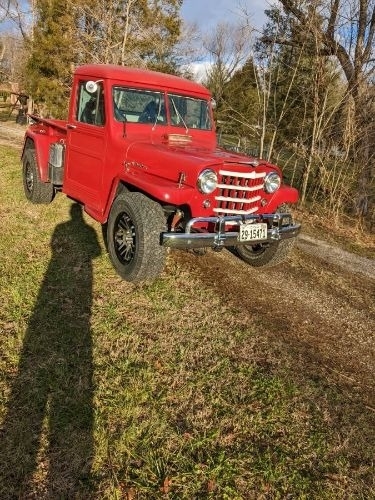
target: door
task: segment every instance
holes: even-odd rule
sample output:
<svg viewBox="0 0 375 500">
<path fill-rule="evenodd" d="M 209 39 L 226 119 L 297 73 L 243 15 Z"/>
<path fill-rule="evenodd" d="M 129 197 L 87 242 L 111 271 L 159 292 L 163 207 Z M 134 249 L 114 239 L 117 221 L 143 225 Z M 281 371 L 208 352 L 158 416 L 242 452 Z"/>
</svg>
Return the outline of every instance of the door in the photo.
<svg viewBox="0 0 375 500">
<path fill-rule="evenodd" d="M 95 210 L 101 211 L 102 199 L 102 180 L 105 161 L 107 137 L 105 124 L 106 118 L 104 99 L 103 82 L 98 83 L 93 89 L 86 81 L 81 81 L 78 88 L 76 102 L 75 119 L 68 123 L 67 142 L 67 153 L 64 178 L 63 191 L 68 195 L 80 201 Z"/>
</svg>

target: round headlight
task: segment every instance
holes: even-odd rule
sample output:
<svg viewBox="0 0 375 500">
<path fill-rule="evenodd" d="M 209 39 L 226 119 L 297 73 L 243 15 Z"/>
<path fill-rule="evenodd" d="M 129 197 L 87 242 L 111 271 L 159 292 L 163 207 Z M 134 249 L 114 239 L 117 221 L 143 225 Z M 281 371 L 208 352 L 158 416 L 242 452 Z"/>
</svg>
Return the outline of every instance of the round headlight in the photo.
<svg viewBox="0 0 375 500">
<path fill-rule="evenodd" d="M 273 193 L 278 190 L 281 184 L 281 179 L 279 175 L 275 172 L 271 172 L 266 175 L 266 176 L 264 180 L 264 188 L 267 193 Z"/>
<path fill-rule="evenodd" d="M 217 174 L 212 170 L 210 169 L 206 169 L 201 172 L 197 180 L 197 184 L 198 188 L 202 193 L 206 194 L 210 194 L 216 189 L 218 182 Z"/>
</svg>

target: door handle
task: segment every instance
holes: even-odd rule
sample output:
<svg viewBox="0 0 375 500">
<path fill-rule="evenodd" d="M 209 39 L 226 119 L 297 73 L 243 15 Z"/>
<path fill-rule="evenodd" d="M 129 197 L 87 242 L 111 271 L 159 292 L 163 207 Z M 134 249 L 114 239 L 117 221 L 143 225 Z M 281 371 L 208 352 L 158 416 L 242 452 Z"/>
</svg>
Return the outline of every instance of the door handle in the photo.
<svg viewBox="0 0 375 500">
<path fill-rule="evenodd" d="M 76 125 L 71 124 L 67 124 L 67 128 L 70 129 L 76 129 L 77 128 Z"/>
</svg>

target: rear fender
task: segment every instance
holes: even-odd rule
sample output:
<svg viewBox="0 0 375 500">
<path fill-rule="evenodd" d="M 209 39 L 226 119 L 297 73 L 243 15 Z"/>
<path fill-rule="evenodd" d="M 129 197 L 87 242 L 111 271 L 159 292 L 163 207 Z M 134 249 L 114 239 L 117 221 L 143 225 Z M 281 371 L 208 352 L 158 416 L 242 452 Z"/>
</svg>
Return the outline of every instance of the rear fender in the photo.
<svg viewBox="0 0 375 500">
<path fill-rule="evenodd" d="M 53 128 L 35 124 L 26 131 L 21 157 L 22 161 L 26 150 L 31 149 L 35 150 L 35 155 L 41 181 L 44 182 L 49 182 L 49 166 L 48 168 L 50 149 L 50 145 L 57 142 L 65 143 L 65 134 L 60 132 L 56 129 Z"/>
<path fill-rule="evenodd" d="M 55 142 L 52 137 L 39 134 L 31 133 L 28 130 L 25 137 L 21 158 L 23 160 L 24 155 L 27 149 L 34 149 L 39 172 L 40 178 L 42 182 L 49 182 L 48 173 L 49 147 L 52 142 Z"/>
</svg>

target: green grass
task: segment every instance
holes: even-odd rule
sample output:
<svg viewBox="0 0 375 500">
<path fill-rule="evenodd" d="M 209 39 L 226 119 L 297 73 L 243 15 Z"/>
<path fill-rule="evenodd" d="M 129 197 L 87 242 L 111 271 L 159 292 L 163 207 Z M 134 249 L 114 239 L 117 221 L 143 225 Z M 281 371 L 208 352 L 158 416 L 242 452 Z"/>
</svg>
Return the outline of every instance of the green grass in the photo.
<svg viewBox="0 0 375 500">
<path fill-rule="evenodd" d="M 0 234 L 0 423 L 0 498 L 195 499 L 292 499 L 374 498 L 372 451 L 366 449 L 366 436 L 371 430 L 370 424 L 344 393 L 318 378 L 298 376 L 293 370 L 293 352 L 259 335 L 251 311 L 224 303 L 215 289 L 201 284 L 198 274 L 190 273 L 177 252 L 169 254 L 165 273 L 153 283 L 134 285 L 121 281 L 111 267 L 102 241 L 100 227 L 85 215 L 70 217 L 71 201 L 59 194 L 50 206 L 32 205 L 23 198 L 18 152 L 0 145 Z"/>
</svg>

